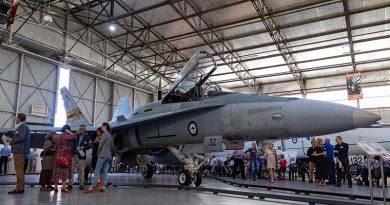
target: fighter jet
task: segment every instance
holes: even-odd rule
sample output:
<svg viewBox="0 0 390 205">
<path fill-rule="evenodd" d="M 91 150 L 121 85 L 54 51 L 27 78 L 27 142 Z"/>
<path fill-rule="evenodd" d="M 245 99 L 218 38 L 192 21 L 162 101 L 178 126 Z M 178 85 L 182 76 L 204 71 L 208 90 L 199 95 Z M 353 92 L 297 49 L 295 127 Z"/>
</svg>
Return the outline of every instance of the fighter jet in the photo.
<svg viewBox="0 0 390 205">
<path fill-rule="evenodd" d="M 152 178 L 153 172 L 148 156 L 153 157 L 153 161 L 160 163 L 167 163 L 183 167 L 179 174 L 178 179 L 180 185 L 200 185 L 202 181 L 202 175 L 199 169 L 206 160 L 195 154 L 222 151 L 226 148 L 235 149 L 242 141 L 275 139 L 329 134 L 367 126 L 381 119 L 378 115 L 348 106 L 319 101 L 261 95 L 253 95 L 212 90 L 207 89 L 209 83 L 208 79 L 217 68 L 215 59 L 206 52 L 199 52 L 190 58 L 169 90 L 160 101 L 151 103 L 122 115 L 117 115 L 111 122 L 113 141 L 113 150 L 120 161 L 131 166 L 139 166 L 145 178 Z M 73 127 L 85 122 L 85 117 L 66 89 L 62 87 L 61 92 L 67 112 L 67 120 Z M 87 127 L 87 131 L 94 131 L 97 127 Z"/>
</svg>

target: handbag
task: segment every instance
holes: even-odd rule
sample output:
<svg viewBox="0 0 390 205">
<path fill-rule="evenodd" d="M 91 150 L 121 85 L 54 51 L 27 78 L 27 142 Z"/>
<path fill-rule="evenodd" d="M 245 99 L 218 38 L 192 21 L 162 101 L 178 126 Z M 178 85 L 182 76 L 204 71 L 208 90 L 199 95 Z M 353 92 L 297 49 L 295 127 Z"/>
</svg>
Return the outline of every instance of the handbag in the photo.
<svg viewBox="0 0 390 205">
<path fill-rule="evenodd" d="M 70 163 L 70 157 L 62 156 L 57 156 L 56 161 L 55 161 L 57 166 L 59 166 L 61 168 L 65 169 L 69 167 Z"/>
</svg>

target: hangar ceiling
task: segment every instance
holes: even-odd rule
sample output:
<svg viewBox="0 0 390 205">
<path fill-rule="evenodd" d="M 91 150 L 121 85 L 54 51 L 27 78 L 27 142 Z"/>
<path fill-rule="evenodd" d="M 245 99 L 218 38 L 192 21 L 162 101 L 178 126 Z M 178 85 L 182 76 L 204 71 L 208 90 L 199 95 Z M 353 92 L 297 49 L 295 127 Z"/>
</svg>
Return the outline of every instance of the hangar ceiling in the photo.
<svg viewBox="0 0 390 205">
<path fill-rule="evenodd" d="M 132 0 L 44 0 L 38 1 L 26 0 L 21 3 L 14 28 L 15 35 L 11 46 L 32 51 L 53 59 L 83 68 L 100 75 L 105 75 L 116 80 L 151 91 L 156 92 L 160 82 L 163 88 L 168 88 L 186 61 L 195 53 L 202 50 L 210 52 L 218 62 L 218 68 L 211 78 L 213 82 L 230 89 L 244 92 L 280 95 L 303 93 L 323 89 L 340 89 L 345 83 L 345 74 L 355 72 L 363 72 L 363 81 L 367 86 L 389 84 L 390 59 L 388 54 L 390 47 L 390 0 L 218 0 L 214 1 L 198 0 Z M 53 22 L 47 24 L 43 17 L 49 13 L 53 18 Z"/>
</svg>

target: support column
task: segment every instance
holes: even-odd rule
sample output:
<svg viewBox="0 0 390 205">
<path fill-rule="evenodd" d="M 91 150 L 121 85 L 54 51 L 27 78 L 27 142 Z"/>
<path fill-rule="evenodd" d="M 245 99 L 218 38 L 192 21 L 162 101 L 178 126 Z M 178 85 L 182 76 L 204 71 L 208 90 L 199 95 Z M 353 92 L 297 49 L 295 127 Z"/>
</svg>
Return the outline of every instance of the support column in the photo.
<svg viewBox="0 0 390 205">
<path fill-rule="evenodd" d="M 67 45 L 69 33 L 68 30 L 68 12 L 65 16 L 65 21 L 64 25 L 65 23 L 64 27 L 65 32 L 63 44 L 64 56 L 63 62 L 66 63 L 66 61 L 68 54 Z"/>
<path fill-rule="evenodd" d="M 114 114 L 116 105 L 115 90 L 116 83 L 114 82 L 112 82 L 112 103 L 111 118 L 110 116 L 111 120 Z"/>
<path fill-rule="evenodd" d="M 57 71 L 56 80 L 56 85 L 55 89 L 56 89 L 54 108 L 53 119 L 54 119 L 53 122 L 53 126 L 55 123 L 55 116 L 57 112 L 58 105 L 58 101 L 60 100 L 58 96 L 59 96 L 60 92 L 59 91 L 60 87 L 59 89 L 60 73 L 60 67 L 58 66 L 56 66 Z"/>
<path fill-rule="evenodd" d="M 132 107 L 134 111 L 135 109 L 135 100 L 136 92 L 135 94 L 136 90 L 134 89 L 133 88 L 132 102 Z"/>
<path fill-rule="evenodd" d="M 96 117 L 97 101 L 97 86 L 98 80 L 99 79 L 95 78 L 94 94 L 94 101 L 93 105 L 94 103 L 93 112 L 93 119 L 92 121 L 93 125 L 96 125 Z"/>
<path fill-rule="evenodd" d="M 20 101 L 20 97 L 22 82 L 23 71 L 24 65 L 23 67 L 24 61 L 24 54 L 21 54 L 20 56 L 19 73 L 19 80 L 18 84 L 17 99 L 16 105 L 15 118 L 16 116 L 19 112 Z M 16 129 L 16 125 L 15 123 L 15 127 Z"/>
</svg>

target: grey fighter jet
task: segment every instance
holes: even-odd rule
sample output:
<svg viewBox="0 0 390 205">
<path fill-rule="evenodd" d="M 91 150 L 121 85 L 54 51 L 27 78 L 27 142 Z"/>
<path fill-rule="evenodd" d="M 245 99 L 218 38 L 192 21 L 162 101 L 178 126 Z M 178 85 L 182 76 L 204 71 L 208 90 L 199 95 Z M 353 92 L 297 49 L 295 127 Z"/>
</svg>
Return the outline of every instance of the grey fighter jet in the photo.
<svg viewBox="0 0 390 205">
<path fill-rule="evenodd" d="M 205 160 L 195 154 L 222 151 L 227 148 L 236 149 L 239 142 L 253 140 L 260 141 L 270 139 L 300 137 L 329 134 L 367 126 L 382 118 L 377 115 L 360 109 L 333 103 L 303 99 L 244 94 L 211 90 L 207 88 L 209 76 L 216 70 L 216 63 L 212 56 L 205 52 L 200 52 L 192 56 L 185 66 L 170 89 L 160 101 L 151 103 L 122 115 L 118 114 L 111 122 L 113 138 L 113 150 L 120 161 L 131 166 L 140 166 L 145 178 L 151 178 L 153 173 L 148 156 L 152 157 L 154 162 L 176 165 L 183 167 L 178 177 L 179 184 L 200 186 L 203 176 L 199 170 Z M 75 126 L 85 122 L 83 114 L 71 98 L 69 92 L 65 89 L 61 90 L 65 104 L 69 123 Z M 88 127 L 87 131 L 94 131 L 97 127 Z"/>
</svg>

